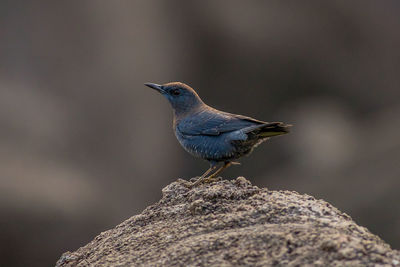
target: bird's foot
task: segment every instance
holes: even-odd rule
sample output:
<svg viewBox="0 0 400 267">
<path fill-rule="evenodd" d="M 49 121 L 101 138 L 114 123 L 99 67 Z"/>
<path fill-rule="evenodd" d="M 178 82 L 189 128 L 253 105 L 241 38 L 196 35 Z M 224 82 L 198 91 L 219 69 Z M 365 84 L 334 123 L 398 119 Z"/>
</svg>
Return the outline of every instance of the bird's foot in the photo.
<svg viewBox="0 0 400 267">
<path fill-rule="evenodd" d="M 196 180 L 192 182 L 191 183 L 191 184 L 187 187 L 192 188 L 202 183 L 203 183 L 206 178 L 201 176 L 202 177 L 200 177 Z"/>
<path fill-rule="evenodd" d="M 234 161 L 230 162 L 232 165 L 241 165 L 241 163 L 239 162 L 232 162 Z"/>
<path fill-rule="evenodd" d="M 192 188 L 198 185 L 203 184 L 208 184 L 217 181 L 221 179 L 220 177 L 213 177 L 212 175 L 208 177 L 200 177 L 189 185 L 188 184 L 188 188 Z"/>
<path fill-rule="evenodd" d="M 204 179 L 203 179 L 202 183 L 210 183 L 215 182 L 221 179 L 219 177 L 215 177 L 212 175 L 208 177 Z"/>
</svg>

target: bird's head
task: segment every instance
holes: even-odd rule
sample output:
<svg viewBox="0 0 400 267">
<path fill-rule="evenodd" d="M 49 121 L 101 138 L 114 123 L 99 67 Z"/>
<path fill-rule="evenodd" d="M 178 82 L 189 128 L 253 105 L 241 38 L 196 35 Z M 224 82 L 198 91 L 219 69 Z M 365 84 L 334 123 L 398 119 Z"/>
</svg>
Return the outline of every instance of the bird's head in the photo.
<svg viewBox="0 0 400 267">
<path fill-rule="evenodd" d="M 173 82 L 160 85 L 152 83 L 145 83 L 145 85 L 160 92 L 163 96 L 167 98 L 174 110 L 177 115 L 186 113 L 191 112 L 196 110 L 204 104 L 196 92 L 189 86 L 183 83 L 177 82 Z"/>
</svg>

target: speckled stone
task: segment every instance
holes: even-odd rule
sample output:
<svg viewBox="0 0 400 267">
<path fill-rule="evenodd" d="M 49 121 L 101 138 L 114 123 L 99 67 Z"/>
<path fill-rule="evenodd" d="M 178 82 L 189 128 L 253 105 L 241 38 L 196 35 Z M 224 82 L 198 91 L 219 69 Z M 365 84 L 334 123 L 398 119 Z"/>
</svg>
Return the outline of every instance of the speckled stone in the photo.
<svg viewBox="0 0 400 267">
<path fill-rule="evenodd" d="M 253 186 L 243 176 L 231 181 L 223 180 L 189 189 L 187 181 L 179 179 L 162 189 L 162 199 L 157 203 L 145 209 L 141 214 L 134 216 L 112 229 L 100 234 L 90 243 L 74 252 L 65 252 L 55 266 L 400 266 L 400 252 L 391 249 L 389 245 L 363 227 L 359 226 L 347 215 L 323 200 L 318 200 L 310 196 L 288 191 L 271 191 Z"/>
</svg>

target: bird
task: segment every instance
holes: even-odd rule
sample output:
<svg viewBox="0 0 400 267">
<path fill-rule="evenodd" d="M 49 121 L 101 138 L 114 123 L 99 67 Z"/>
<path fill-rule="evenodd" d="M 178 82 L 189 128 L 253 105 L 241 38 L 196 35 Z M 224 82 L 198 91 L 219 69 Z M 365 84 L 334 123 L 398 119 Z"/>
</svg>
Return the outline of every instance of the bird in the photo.
<svg viewBox="0 0 400 267">
<path fill-rule="evenodd" d="M 236 160 L 251 153 L 255 147 L 272 137 L 282 135 L 288 133 L 289 129 L 292 125 L 279 122 L 267 122 L 244 116 L 221 111 L 207 105 L 202 100 L 193 88 L 181 82 L 172 82 L 164 84 L 147 83 L 143 84 L 159 92 L 168 100 L 172 107 L 173 111 L 173 128 L 177 139 L 183 148 L 192 155 L 198 158 L 201 158 L 209 162 L 210 166 L 208 170 L 201 175 L 192 185 L 195 186 L 201 183 L 210 182 L 225 169 L 233 164 L 240 164 Z M 217 169 L 218 165 L 223 164 Z"/>
</svg>

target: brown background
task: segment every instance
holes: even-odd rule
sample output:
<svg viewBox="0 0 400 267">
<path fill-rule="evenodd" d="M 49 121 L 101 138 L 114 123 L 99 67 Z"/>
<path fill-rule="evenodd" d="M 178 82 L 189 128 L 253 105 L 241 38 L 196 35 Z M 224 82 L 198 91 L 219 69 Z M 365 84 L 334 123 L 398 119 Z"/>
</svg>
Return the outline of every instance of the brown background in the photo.
<svg viewBox="0 0 400 267">
<path fill-rule="evenodd" d="M 74 250 L 88 242 L 100 232 L 113 227 L 159 199 L 162 187 L 178 178 L 188 178 L 201 174 L 208 166 L 206 162 L 192 158 L 178 145 L 171 128 L 171 110 L 166 100 L 145 86 L 143 82 L 183 81 L 196 88 L 204 101 L 217 108 L 269 121 L 280 120 L 294 124 L 293 132 L 261 146 L 239 166 L 232 167 L 223 174 L 226 179 L 244 175 L 258 186 L 273 189 L 289 189 L 323 198 L 349 214 L 360 224 L 365 226 L 396 248 L 400 248 L 400 34 L 400 1 L 395 1 L 96 1 L 1 1 L 0 7 L 0 266 L 52 266 L 63 251 Z"/>
</svg>

